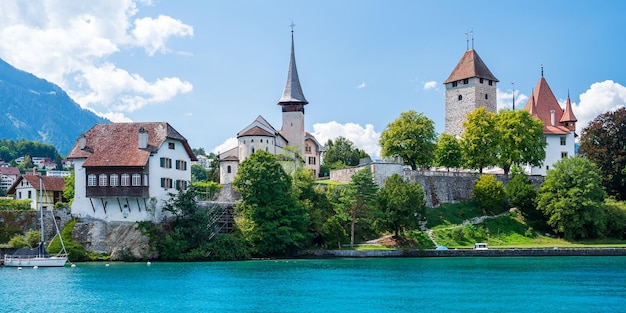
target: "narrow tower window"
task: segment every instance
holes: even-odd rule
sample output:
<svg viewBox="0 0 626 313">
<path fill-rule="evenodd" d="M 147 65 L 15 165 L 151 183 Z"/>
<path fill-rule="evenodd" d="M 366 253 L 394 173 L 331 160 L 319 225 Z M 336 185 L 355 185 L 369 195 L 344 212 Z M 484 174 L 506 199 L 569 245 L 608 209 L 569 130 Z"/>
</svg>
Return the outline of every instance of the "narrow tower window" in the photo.
<svg viewBox="0 0 626 313">
<path fill-rule="evenodd" d="M 461 101 L 462 99 L 462 95 L 458 95 L 458 100 Z"/>
</svg>

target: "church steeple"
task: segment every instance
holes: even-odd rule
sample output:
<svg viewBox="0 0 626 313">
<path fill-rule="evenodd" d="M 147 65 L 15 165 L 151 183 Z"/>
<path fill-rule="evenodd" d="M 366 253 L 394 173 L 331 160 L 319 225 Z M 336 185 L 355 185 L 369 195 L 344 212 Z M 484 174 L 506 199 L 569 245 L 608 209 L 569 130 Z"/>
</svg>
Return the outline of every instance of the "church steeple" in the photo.
<svg viewBox="0 0 626 313">
<path fill-rule="evenodd" d="M 282 106 L 291 105 L 295 105 L 302 106 L 308 104 L 308 102 L 305 98 L 303 93 L 299 79 L 296 65 L 294 43 L 294 39 L 293 30 L 292 28 L 291 53 L 290 61 L 286 84 L 281 98 L 278 104 Z"/>
</svg>

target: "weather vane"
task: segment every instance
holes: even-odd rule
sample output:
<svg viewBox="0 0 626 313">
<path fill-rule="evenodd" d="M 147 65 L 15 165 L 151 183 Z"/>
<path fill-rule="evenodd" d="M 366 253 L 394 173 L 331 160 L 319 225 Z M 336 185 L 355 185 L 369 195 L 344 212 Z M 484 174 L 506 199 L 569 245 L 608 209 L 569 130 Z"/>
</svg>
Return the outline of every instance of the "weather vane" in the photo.
<svg viewBox="0 0 626 313">
<path fill-rule="evenodd" d="M 294 23 L 292 18 L 291 23 L 289 26 L 291 27 L 292 34 L 294 30 L 294 27 L 297 25 L 295 24 Z"/>
</svg>

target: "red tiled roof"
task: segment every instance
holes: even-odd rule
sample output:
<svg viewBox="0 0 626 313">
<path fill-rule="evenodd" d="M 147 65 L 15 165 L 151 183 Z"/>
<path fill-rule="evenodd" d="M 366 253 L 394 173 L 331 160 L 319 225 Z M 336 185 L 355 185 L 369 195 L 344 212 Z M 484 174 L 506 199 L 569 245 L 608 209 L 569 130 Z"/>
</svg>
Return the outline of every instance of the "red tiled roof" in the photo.
<svg viewBox="0 0 626 313">
<path fill-rule="evenodd" d="M 5 175 L 9 175 L 18 176 L 21 174 L 18 168 L 16 167 L 0 167 L 0 174 Z"/>
<path fill-rule="evenodd" d="M 274 135 L 267 131 L 257 126 L 247 130 L 244 132 L 239 134 L 238 137 L 247 136 L 264 136 L 273 137 Z"/>
<path fill-rule="evenodd" d="M 147 165 L 151 152 L 157 151 L 163 144 L 167 138 L 169 139 L 181 141 L 187 153 L 192 161 L 197 160 L 185 138 L 166 122 L 144 122 L 140 123 L 117 123 L 97 124 L 85 133 L 85 147 L 81 148 L 80 137 L 77 141 L 68 155 L 67 159 L 86 158 L 83 166 L 143 166 Z M 143 127 L 148 133 L 148 147 L 145 149 L 139 149 L 138 132 Z"/>
<path fill-rule="evenodd" d="M 577 119 L 574 114 L 572 110 L 571 102 L 569 97 L 568 95 L 565 111 L 560 121 L 561 122 L 577 122 Z"/>
<path fill-rule="evenodd" d="M 475 50 L 467 50 L 450 75 L 444 82 L 444 84 L 468 78 L 476 77 L 483 78 L 491 80 L 498 82 L 498 80 L 491 72 Z"/>
<path fill-rule="evenodd" d="M 562 109 L 544 77 L 542 76 L 534 89 L 532 94 L 525 106 L 524 109 L 543 122 L 545 134 L 568 134 L 571 130 L 560 122 L 564 122 L 563 117 L 564 113 Z M 554 125 L 552 125 L 552 112 L 554 112 Z"/>
</svg>

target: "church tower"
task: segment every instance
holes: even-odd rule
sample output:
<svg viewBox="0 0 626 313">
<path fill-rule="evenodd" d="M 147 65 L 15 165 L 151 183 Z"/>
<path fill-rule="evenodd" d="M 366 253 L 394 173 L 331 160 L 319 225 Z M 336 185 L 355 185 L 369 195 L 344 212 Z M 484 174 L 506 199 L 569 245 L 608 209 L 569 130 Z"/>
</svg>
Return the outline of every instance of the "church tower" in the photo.
<svg viewBox="0 0 626 313">
<path fill-rule="evenodd" d="M 462 123 L 466 120 L 466 115 L 481 107 L 485 106 L 487 111 L 496 113 L 497 109 L 497 99 L 496 85 L 498 80 L 491 72 L 479 56 L 477 52 L 473 48 L 467 50 L 450 75 L 444 82 L 446 88 L 445 95 L 445 133 L 457 136 L 462 134 L 464 130 Z"/>
<path fill-rule="evenodd" d="M 282 108 L 282 127 L 280 133 L 288 142 L 288 146 L 298 146 L 300 150 L 300 156 L 304 157 L 304 145 L 305 134 L 304 125 L 304 106 L 308 103 L 303 94 L 298 75 L 295 58 L 293 28 L 292 30 L 291 55 L 286 84 L 281 98 L 278 103 Z"/>
</svg>

